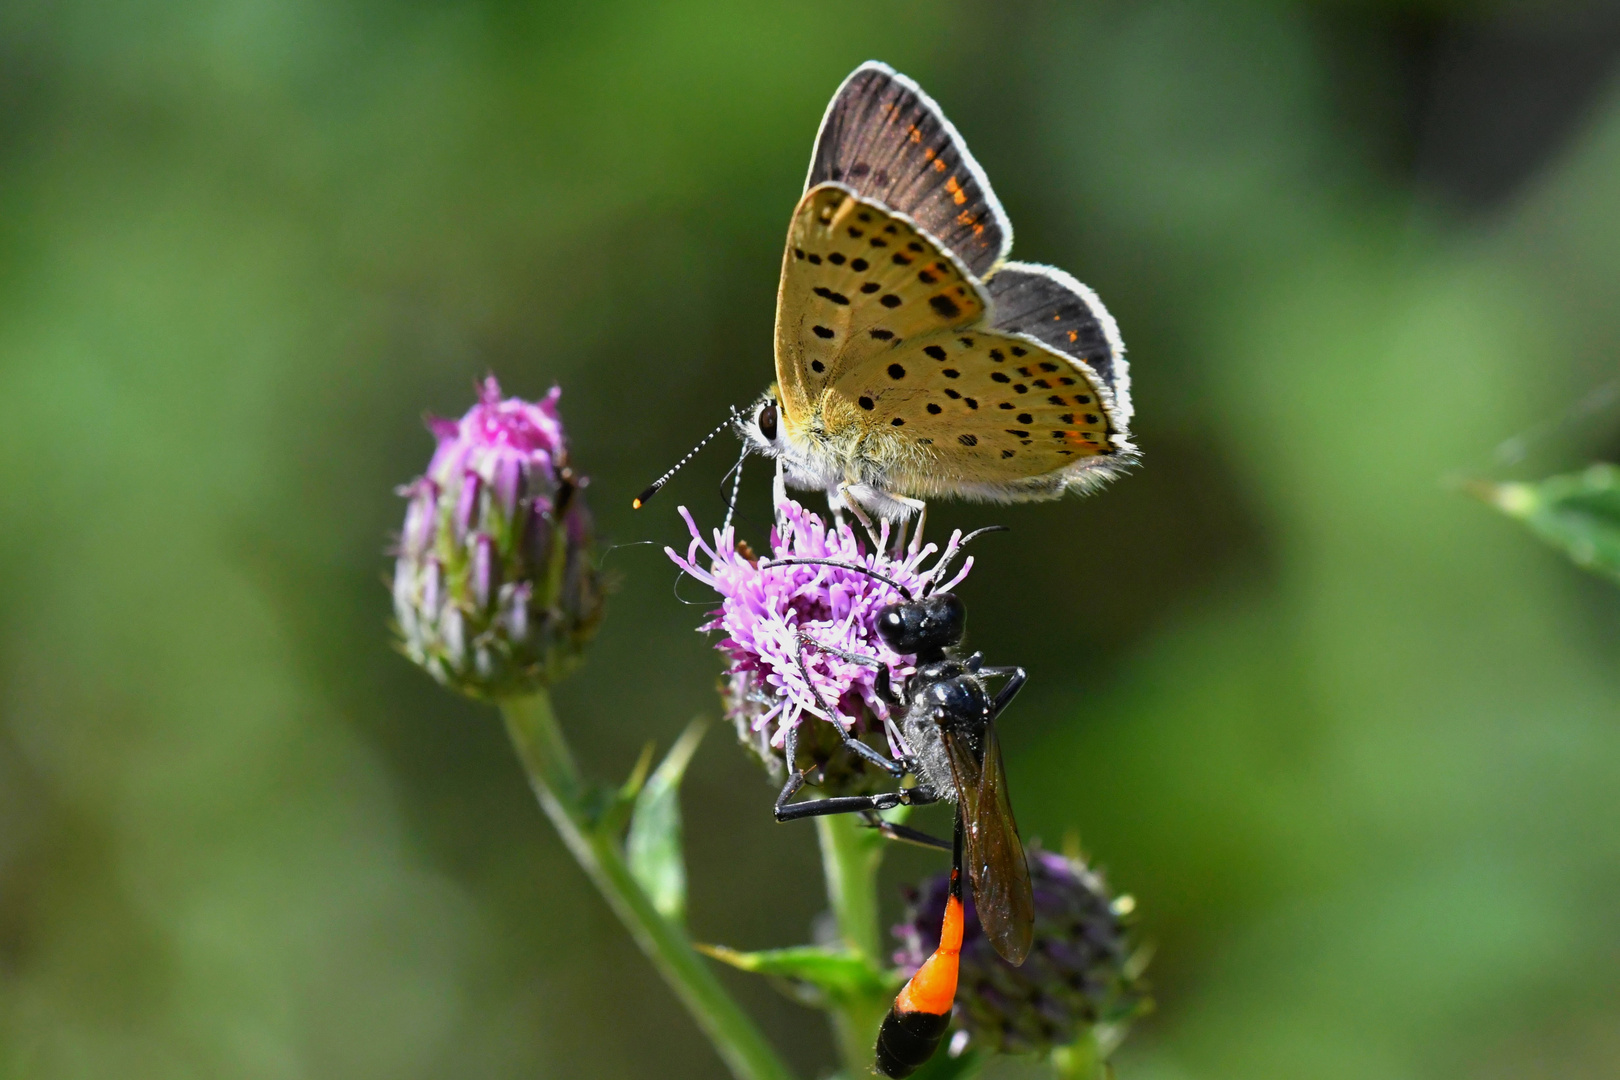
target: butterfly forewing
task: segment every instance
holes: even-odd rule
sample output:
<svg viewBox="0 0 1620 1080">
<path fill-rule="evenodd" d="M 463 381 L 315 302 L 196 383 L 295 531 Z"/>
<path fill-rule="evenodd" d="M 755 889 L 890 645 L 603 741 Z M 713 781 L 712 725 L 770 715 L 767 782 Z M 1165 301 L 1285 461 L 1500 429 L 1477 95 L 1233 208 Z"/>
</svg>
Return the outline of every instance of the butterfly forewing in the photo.
<svg viewBox="0 0 1620 1080">
<path fill-rule="evenodd" d="M 839 184 L 825 184 L 811 190 L 801 201 L 790 228 L 778 300 L 776 339 L 777 374 L 790 427 L 804 423 L 811 407 L 823 407 L 838 415 L 825 418 L 830 423 L 875 420 L 875 400 L 863 389 L 824 404 L 822 392 L 853 371 L 885 372 L 887 354 L 915 337 L 981 320 L 987 307 L 981 287 L 968 271 L 907 219 L 854 196 Z"/>
<path fill-rule="evenodd" d="M 981 746 L 982 756 L 976 757 L 965 736 L 947 730 L 943 733 L 965 824 L 965 851 L 977 914 L 986 935 L 998 953 L 1013 964 L 1021 964 L 1030 950 L 1033 932 L 1034 902 L 1027 862 L 1008 797 L 1006 776 L 994 723 L 986 723 Z"/>
<path fill-rule="evenodd" d="M 954 252 L 974 275 L 982 278 L 1011 250 L 1012 228 L 984 173 L 938 105 L 911 80 L 879 62 L 867 62 L 849 76 L 829 104 L 815 146 L 806 188 L 833 180 L 908 217 Z"/>
</svg>

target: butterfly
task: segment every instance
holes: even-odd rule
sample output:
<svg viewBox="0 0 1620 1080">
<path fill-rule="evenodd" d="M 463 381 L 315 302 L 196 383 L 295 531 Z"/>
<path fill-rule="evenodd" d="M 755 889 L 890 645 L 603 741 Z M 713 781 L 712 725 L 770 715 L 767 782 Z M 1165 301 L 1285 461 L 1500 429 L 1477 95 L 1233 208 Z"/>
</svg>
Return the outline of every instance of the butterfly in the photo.
<svg viewBox="0 0 1620 1080">
<path fill-rule="evenodd" d="M 775 383 L 736 424 L 748 448 L 776 459 L 781 483 L 826 493 L 835 511 L 846 507 L 870 526 L 870 516 L 903 521 L 935 496 L 1006 502 L 1057 498 L 1068 490 L 1087 491 L 1122 472 L 1138 458 L 1127 431 L 1132 411 L 1124 349 L 1116 324 L 1094 292 L 1057 267 L 1007 261 L 1013 229 L 984 172 L 937 104 L 915 82 L 879 61 L 857 67 L 834 94 L 819 128 L 805 190 L 792 216 L 780 279 L 775 326 Z"/>
</svg>

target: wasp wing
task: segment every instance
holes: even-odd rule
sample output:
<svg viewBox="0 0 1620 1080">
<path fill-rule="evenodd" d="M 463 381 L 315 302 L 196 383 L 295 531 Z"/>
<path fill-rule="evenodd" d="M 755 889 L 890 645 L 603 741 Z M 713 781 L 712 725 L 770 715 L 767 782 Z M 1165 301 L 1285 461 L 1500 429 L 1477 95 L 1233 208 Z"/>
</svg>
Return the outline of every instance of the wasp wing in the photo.
<svg viewBox="0 0 1620 1080">
<path fill-rule="evenodd" d="M 957 788 L 965 829 L 965 846 L 976 911 L 983 929 L 997 952 L 1012 964 L 1021 964 L 1031 948 L 1034 917 L 1034 903 L 1026 855 L 1018 833 L 1007 791 L 1006 776 L 994 723 L 986 723 L 982 740 L 982 754 L 975 756 L 966 738 L 947 730 L 942 733 Z"/>
</svg>

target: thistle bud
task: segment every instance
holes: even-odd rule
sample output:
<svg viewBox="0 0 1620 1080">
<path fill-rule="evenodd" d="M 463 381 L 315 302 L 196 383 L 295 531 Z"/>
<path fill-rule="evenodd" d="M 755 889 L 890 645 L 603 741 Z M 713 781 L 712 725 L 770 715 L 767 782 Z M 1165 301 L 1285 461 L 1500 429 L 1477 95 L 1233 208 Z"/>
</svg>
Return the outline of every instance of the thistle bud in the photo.
<svg viewBox="0 0 1620 1080">
<path fill-rule="evenodd" d="M 439 442 L 425 474 L 399 490 L 408 502 L 398 547 L 393 589 L 395 613 L 403 652 L 443 684 L 472 696 L 494 699 L 533 691 L 568 672 L 601 619 L 602 590 L 593 555 L 591 522 L 581 491 L 586 482 L 569 467 L 564 431 L 557 412 L 558 387 L 537 403 L 503 398 L 493 376 L 480 386 L 480 401 L 459 421 L 431 419 L 427 424 Z"/>
<path fill-rule="evenodd" d="M 970 897 L 967 902 L 955 1017 L 970 1046 L 1003 1053 L 1043 1052 L 1075 1043 L 1091 1026 L 1122 1023 L 1146 1009 L 1147 1001 L 1127 931 L 1132 904 L 1129 898 L 1112 899 L 1102 877 L 1079 860 L 1031 848 L 1028 854 L 1035 909 L 1033 945 L 1025 962 L 1016 968 L 1000 957 L 984 934 Z M 914 972 L 937 946 L 948 887 L 948 875 L 941 874 L 917 888 L 906 888 L 907 916 L 893 931 L 900 945 L 893 958 L 902 971 Z"/>
</svg>

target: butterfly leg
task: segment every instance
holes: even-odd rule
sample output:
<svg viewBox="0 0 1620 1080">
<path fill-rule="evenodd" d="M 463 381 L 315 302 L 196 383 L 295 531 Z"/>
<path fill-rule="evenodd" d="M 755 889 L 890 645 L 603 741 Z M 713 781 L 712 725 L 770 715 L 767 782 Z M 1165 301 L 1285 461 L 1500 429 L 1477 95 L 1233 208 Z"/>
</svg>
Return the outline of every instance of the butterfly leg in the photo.
<svg viewBox="0 0 1620 1080">
<path fill-rule="evenodd" d="M 776 465 L 772 488 L 772 501 L 775 522 L 779 531 L 785 528 L 785 523 L 782 508 L 788 500 L 785 478 L 785 463 L 779 456 L 776 460 Z"/>
<path fill-rule="evenodd" d="M 835 488 L 827 492 L 828 507 L 835 529 L 842 529 L 846 524 L 844 513 L 845 505 Z"/>
<path fill-rule="evenodd" d="M 835 517 L 842 523 L 841 507 L 850 511 L 865 529 L 875 548 L 881 551 L 883 546 L 872 518 L 854 493 L 859 489 L 864 489 L 866 485 L 851 484 L 846 481 L 840 483 L 834 491 L 829 492 L 829 504 Z"/>
<path fill-rule="evenodd" d="M 895 496 L 917 514 L 908 550 L 914 553 L 921 548 L 928 504 L 921 500 Z M 907 553 L 908 546 L 905 541 L 905 526 L 908 519 L 902 518 L 896 535 L 893 555 L 896 559 L 901 558 Z"/>
</svg>

